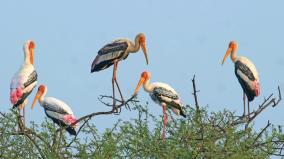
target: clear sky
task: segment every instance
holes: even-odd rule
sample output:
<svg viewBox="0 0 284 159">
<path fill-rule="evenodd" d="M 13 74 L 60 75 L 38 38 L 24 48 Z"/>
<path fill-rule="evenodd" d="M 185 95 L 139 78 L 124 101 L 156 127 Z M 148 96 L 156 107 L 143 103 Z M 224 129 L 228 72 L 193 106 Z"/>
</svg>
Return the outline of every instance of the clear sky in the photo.
<svg viewBox="0 0 284 159">
<path fill-rule="evenodd" d="M 284 55 L 283 51 L 284 23 L 284 1 L 243 0 L 235 1 L 221 0 L 217 1 L 207 0 L 194 1 L 190 0 L 171 1 L 165 0 L 145 0 L 141 1 L 125 0 L 82 1 L 52 0 L 40 2 L 36 0 L 0 2 L 0 48 L 1 52 L 0 65 L 1 76 L 0 81 L 0 111 L 7 112 L 11 106 L 9 99 L 9 87 L 11 78 L 23 63 L 23 44 L 27 39 L 32 39 L 36 42 L 35 57 L 35 66 L 38 73 L 38 84 L 45 83 L 48 88 L 47 96 L 52 96 L 62 100 L 71 106 L 77 117 L 93 112 L 110 110 L 98 102 L 97 97 L 102 94 L 111 95 L 111 82 L 112 68 L 94 74 L 90 74 L 90 66 L 98 51 L 102 46 L 114 39 L 123 37 L 134 40 L 136 33 L 145 32 L 150 63 L 146 65 L 142 52 L 130 55 L 127 59 L 119 64 L 118 78 L 122 91 L 126 98 L 131 96 L 138 81 L 142 71 L 147 70 L 152 73 L 152 81 L 158 81 L 170 84 L 180 95 L 184 103 L 193 105 L 191 78 L 196 75 L 197 86 L 200 91 L 199 96 L 199 102 L 204 106 L 208 105 L 210 111 L 219 111 L 225 108 L 234 111 L 239 115 L 243 114 L 242 95 L 242 90 L 235 76 L 233 63 L 228 59 L 222 67 L 220 62 L 224 55 L 230 40 L 236 40 L 239 44 L 239 50 L 236 54 L 250 58 L 256 66 L 260 75 L 261 87 L 261 95 L 252 102 L 251 108 L 256 109 L 263 99 L 271 93 L 277 93 L 277 85 L 281 86 L 284 95 Z M 269 108 L 255 120 L 256 128 L 264 127 L 268 120 L 275 124 L 283 124 L 284 101 L 275 108 Z M 128 120 L 135 117 L 137 113 L 123 109 L 120 116 L 99 116 L 92 120 L 97 126 L 100 131 L 112 127 L 118 118 Z M 30 105 L 35 94 L 36 89 L 29 98 L 29 104 L 27 108 L 27 120 L 34 120 L 39 124 L 45 115 L 43 109 L 37 104 L 34 110 L 30 111 Z M 150 102 L 150 110 L 153 114 L 162 115 L 162 109 L 151 101 L 150 97 L 141 89 L 138 96 L 142 103 Z"/>
</svg>

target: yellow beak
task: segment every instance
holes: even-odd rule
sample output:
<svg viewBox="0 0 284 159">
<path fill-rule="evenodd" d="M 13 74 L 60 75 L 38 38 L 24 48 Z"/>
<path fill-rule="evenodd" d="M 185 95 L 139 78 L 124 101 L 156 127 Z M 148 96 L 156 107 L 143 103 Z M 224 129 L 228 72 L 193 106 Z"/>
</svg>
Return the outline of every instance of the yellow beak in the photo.
<svg viewBox="0 0 284 159">
<path fill-rule="evenodd" d="M 222 64 L 223 66 L 223 64 L 228 56 L 229 56 L 232 51 L 232 47 L 231 49 L 230 46 L 226 52 L 225 56 L 223 57 Z"/>
<path fill-rule="evenodd" d="M 31 109 L 33 109 L 35 104 L 40 97 L 41 97 L 42 93 L 39 91 L 38 91 L 33 101 Z"/>
<path fill-rule="evenodd" d="M 148 66 L 149 60 L 148 59 L 146 46 L 145 42 L 141 44 L 141 47 L 143 51 L 146 61 L 146 62 Z"/>
<path fill-rule="evenodd" d="M 138 92 L 141 86 L 144 82 L 145 80 L 145 78 L 141 77 L 135 89 L 134 95 L 136 95 Z"/>
<path fill-rule="evenodd" d="M 31 64 L 34 64 L 34 49 L 30 49 L 30 60 Z"/>
</svg>

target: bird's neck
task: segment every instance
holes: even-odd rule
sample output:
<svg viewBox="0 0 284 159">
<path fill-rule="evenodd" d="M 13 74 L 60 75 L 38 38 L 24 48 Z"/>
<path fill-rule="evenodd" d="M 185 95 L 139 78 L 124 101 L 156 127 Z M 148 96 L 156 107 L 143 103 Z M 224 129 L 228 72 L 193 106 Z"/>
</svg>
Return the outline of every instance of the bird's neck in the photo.
<svg viewBox="0 0 284 159">
<path fill-rule="evenodd" d="M 150 79 L 147 79 L 143 85 L 145 91 L 149 93 L 153 91 L 153 86 L 150 82 Z"/>
<path fill-rule="evenodd" d="M 130 45 L 129 52 L 134 53 L 138 52 L 140 48 L 140 46 L 139 37 L 136 37 L 135 40 L 135 44 L 132 44 L 134 43 L 130 41 Z"/>
<path fill-rule="evenodd" d="M 235 62 L 237 58 L 236 54 L 237 50 L 238 49 L 233 49 L 230 56 L 232 61 Z"/>
<path fill-rule="evenodd" d="M 43 106 L 43 102 L 47 91 L 44 91 L 42 95 L 40 96 L 39 101 L 40 105 Z"/>
<path fill-rule="evenodd" d="M 30 50 L 28 48 L 24 48 L 25 63 L 26 64 L 33 64 L 34 62 L 33 63 L 34 59 L 32 51 L 31 53 Z"/>
</svg>

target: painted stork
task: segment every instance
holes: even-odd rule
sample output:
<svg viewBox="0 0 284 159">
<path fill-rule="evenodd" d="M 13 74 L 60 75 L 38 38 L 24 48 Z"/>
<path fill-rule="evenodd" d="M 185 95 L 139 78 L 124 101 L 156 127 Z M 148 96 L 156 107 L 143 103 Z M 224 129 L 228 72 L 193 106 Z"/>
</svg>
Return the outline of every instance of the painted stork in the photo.
<svg viewBox="0 0 284 159">
<path fill-rule="evenodd" d="M 141 75 L 141 77 L 135 89 L 134 95 L 138 94 L 139 89 L 143 83 L 144 90 L 149 93 L 150 96 L 152 100 L 160 105 L 163 109 L 164 123 L 162 137 L 165 138 L 165 130 L 168 118 L 167 117 L 166 109 L 169 108 L 177 115 L 179 116 L 180 115 L 186 118 L 186 116 L 184 112 L 183 111 L 183 106 L 177 93 L 172 87 L 167 84 L 158 82 L 152 83 L 150 83 L 150 79 L 151 75 L 149 71 L 144 71 Z"/>
<path fill-rule="evenodd" d="M 47 116 L 48 117 L 52 119 L 53 121 L 54 122 L 60 126 L 64 126 L 62 127 L 69 126 L 66 129 L 70 135 L 76 135 L 76 131 L 75 129 L 77 125 L 76 124 L 72 125 L 73 123 L 77 121 L 71 109 L 67 104 L 60 100 L 52 97 L 45 97 L 45 96 L 47 92 L 47 87 L 44 85 L 40 85 L 38 89 L 37 93 L 33 101 L 32 105 L 32 109 L 33 109 L 35 104 L 37 101 L 38 100 L 40 104 L 44 109 Z"/>
<path fill-rule="evenodd" d="M 24 115 L 25 113 L 24 108 L 25 106 L 28 102 L 27 98 L 32 91 L 36 86 L 37 82 L 37 73 L 34 67 L 34 54 L 35 44 L 33 41 L 29 40 L 24 45 L 24 54 L 25 58 L 24 63 L 19 70 L 13 77 L 10 86 L 10 101 L 13 105 L 13 108 L 19 108 L 19 112 L 22 108 L 23 110 L 23 118 L 24 122 L 22 123 L 25 123 Z"/>
<path fill-rule="evenodd" d="M 257 96 L 259 96 L 260 92 L 259 76 L 255 66 L 248 58 L 242 56 L 238 57 L 236 55 L 238 48 L 237 42 L 233 41 L 231 41 L 228 48 L 226 53 L 222 61 L 222 66 L 225 61 L 227 57 L 231 54 L 231 59 L 234 64 L 235 62 L 235 75 L 236 75 L 241 86 L 243 90 L 244 113 L 244 117 L 246 113 L 245 102 L 247 96 L 248 102 L 248 115 L 250 114 L 250 110 L 249 103 L 251 101 Z"/>
<path fill-rule="evenodd" d="M 118 63 L 118 62 L 127 58 L 130 52 L 131 53 L 135 53 L 139 51 L 141 46 L 145 56 L 146 62 L 148 64 L 147 50 L 146 47 L 145 35 L 143 33 L 139 33 L 136 37 L 135 39 L 135 43 L 127 39 L 118 39 L 106 45 L 98 51 L 98 54 L 92 63 L 91 69 L 91 73 L 100 71 L 105 69 L 113 65 L 112 87 L 113 91 L 113 110 L 117 110 L 115 107 L 116 100 L 115 99 L 115 87 L 114 85 L 116 84 L 118 90 L 121 98 L 121 101 L 124 102 L 124 99 L 119 86 L 116 78 L 116 74 Z"/>
</svg>

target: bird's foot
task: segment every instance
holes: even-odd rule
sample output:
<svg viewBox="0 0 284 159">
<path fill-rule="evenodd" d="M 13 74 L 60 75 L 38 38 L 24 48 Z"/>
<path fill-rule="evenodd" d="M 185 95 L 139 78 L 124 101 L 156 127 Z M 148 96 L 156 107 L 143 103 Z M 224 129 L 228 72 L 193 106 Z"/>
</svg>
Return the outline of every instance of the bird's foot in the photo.
<svg viewBox="0 0 284 159">
<path fill-rule="evenodd" d="M 113 113 L 113 114 L 118 115 L 120 114 L 121 110 L 122 109 L 115 107 L 117 106 L 113 106 L 113 111 L 112 109 Z"/>
</svg>

